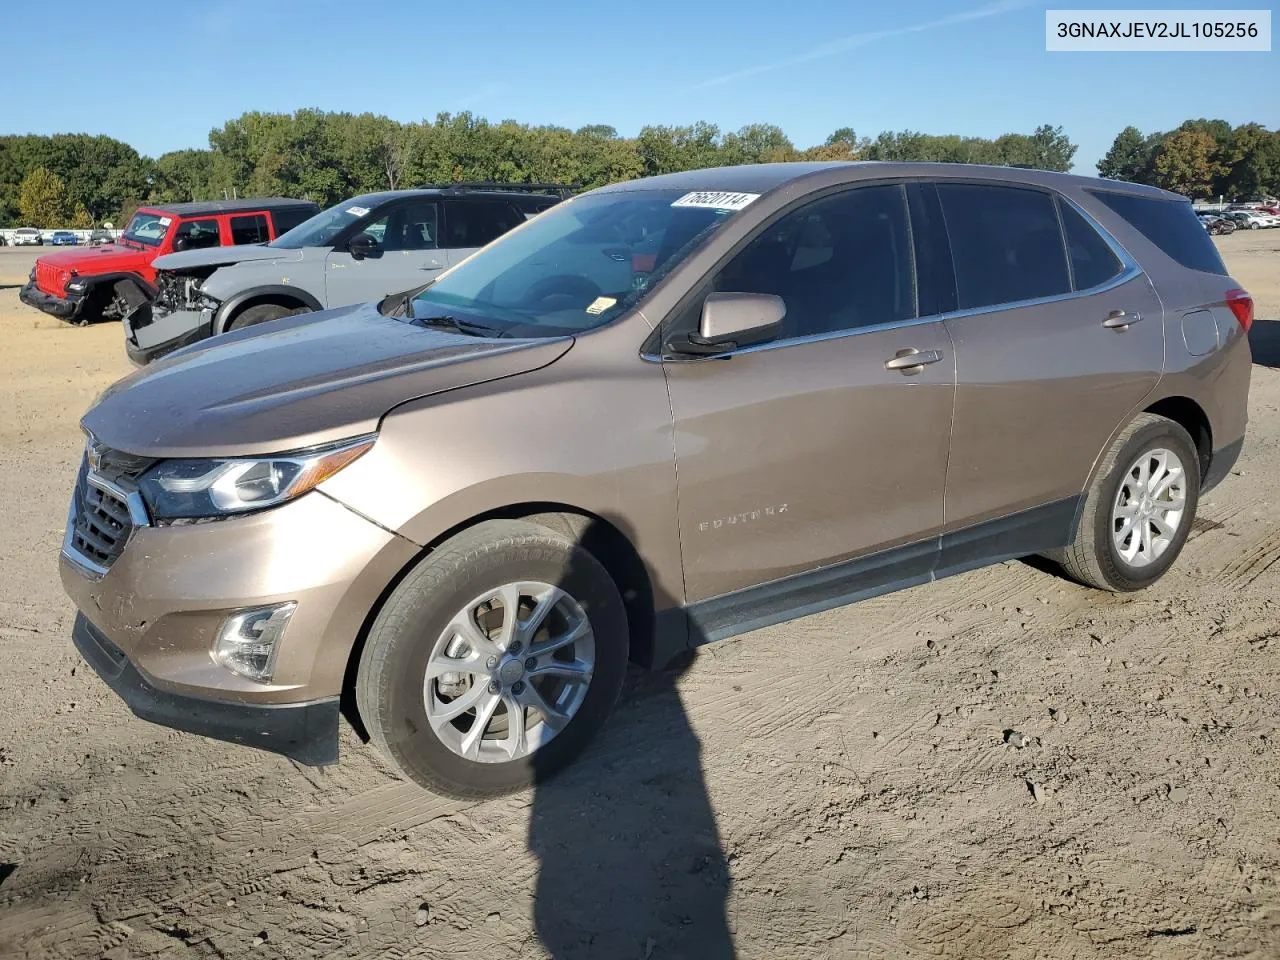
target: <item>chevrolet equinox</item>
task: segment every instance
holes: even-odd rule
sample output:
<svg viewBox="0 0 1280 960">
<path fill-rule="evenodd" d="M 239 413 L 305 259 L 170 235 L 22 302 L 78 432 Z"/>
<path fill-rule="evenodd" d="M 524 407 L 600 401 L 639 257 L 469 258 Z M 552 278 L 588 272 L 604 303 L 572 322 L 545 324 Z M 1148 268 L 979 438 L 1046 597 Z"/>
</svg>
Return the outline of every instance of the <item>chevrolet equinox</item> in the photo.
<svg viewBox="0 0 1280 960">
<path fill-rule="evenodd" d="M 1185 198 L 1144 186 L 1019 169 L 913 163 L 805 163 L 707 169 L 610 185 L 567 200 L 414 289 L 371 303 L 282 318 L 185 348 L 107 388 L 81 420 L 87 437 L 61 552 L 61 579 L 78 608 L 73 634 L 78 651 L 141 718 L 286 755 L 305 765 L 337 762 L 339 716 L 345 716 L 408 777 L 443 794 L 481 796 L 517 789 L 567 763 L 600 728 L 617 699 L 629 660 L 654 669 L 699 644 L 1010 558 L 1045 554 L 1076 580 L 1103 590 L 1132 591 L 1157 581 L 1180 554 L 1202 493 L 1227 476 L 1245 437 L 1253 302 L 1229 275 Z"/>
</svg>

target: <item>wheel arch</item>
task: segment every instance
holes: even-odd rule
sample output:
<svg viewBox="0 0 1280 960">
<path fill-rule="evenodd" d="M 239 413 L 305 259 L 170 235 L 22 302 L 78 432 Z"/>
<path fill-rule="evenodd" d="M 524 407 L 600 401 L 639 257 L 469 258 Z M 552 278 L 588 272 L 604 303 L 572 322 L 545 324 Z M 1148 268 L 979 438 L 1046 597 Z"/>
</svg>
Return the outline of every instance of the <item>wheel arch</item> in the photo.
<svg viewBox="0 0 1280 960">
<path fill-rule="evenodd" d="M 217 311 L 214 318 L 214 333 L 225 333 L 231 322 L 241 313 L 248 308 L 265 304 L 274 304 L 290 308 L 305 307 L 313 311 L 323 310 L 323 306 L 315 296 L 303 288 L 284 284 L 271 284 L 252 288 L 237 294 L 224 301 Z"/>
<path fill-rule="evenodd" d="M 616 524 L 593 512 L 570 504 L 551 501 L 531 501 L 501 506 L 470 517 L 439 533 L 410 559 L 388 583 L 366 615 L 349 653 L 342 684 L 341 701 L 343 715 L 366 743 L 369 737 L 355 702 L 355 684 L 362 653 L 370 630 L 387 601 L 407 575 L 427 556 L 454 536 L 483 522 L 494 520 L 524 520 L 537 523 L 569 536 L 585 548 L 605 567 L 622 597 L 628 620 L 629 660 L 643 667 L 661 667 L 688 644 L 679 643 L 680 650 L 668 650 L 658 640 L 658 619 L 655 608 L 653 584 L 643 561 L 631 540 Z"/>
<path fill-rule="evenodd" d="M 1186 396 L 1172 395 L 1161 399 L 1147 406 L 1143 412 L 1164 417 L 1181 425 L 1191 437 L 1196 448 L 1202 485 L 1208 475 L 1213 456 L 1213 444 L 1212 427 L 1206 411 L 1194 400 Z"/>
</svg>

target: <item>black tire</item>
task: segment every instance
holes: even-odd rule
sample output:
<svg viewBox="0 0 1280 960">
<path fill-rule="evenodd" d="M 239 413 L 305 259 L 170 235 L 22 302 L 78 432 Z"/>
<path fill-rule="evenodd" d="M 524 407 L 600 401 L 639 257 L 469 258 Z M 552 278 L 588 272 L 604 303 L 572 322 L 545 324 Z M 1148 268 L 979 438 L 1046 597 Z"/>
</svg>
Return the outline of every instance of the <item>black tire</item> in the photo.
<svg viewBox="0 0 1280 960">
<path fill-rule="evenodd" d="M 1176 560 L 1186 540 L 1196 513 L 1201 482 L 1199 457 L 1191 437 L 1183 427 L 1172 420 L 1145 412 L 1134 419 L 1118 436 L 1106 454 L 1085 499 L 1073 541 L 1065 548 L 1047 555 L 1061 565 L 1068 575 L 1082 584 L 1116 592 L 1135 591 L 1149 586 L 1161 577 Z M 1132 566 L 1121 555 L 1112 538 L 1112 510 L 1128 470 L 1145 453 L 1160 448 L 1168 449 L 1178 456 L 1185 471 L 1184 493 L 1185 503 L 1177 530 L 1164 551 L 1146 566 Z"/>
<path fill-rule="evenodd" d="M 248 308 L 239 313 L 230 323 L 227 327 L 227 331 L 237 330 L 284 317 L 309 312 L 308 308 L 304 307 L 292 308 L 278 304 L 259 304 Z"/>
<path fill-rule="evenodd" d="M 374 745 L 406 776 L 436 793 L 463 798 L 494 796 L 518 790 L 546 778 L 576 757 L 606 721 L 621 691 L 628 659 L 628 623 L 617 587 L 596 558 L 563 533 L 525 521 L 497 520 L 483 522 L 451 538 L 420 560 L 392 593 L 372 624 L 360 659 L 355 687 L 357 709 Z M 428 722 L 423 691 L 426 664 L 432 648 L 454 615 L 487 590 L 518 580 L 538 580 L 558 586 L 572 596 L 585 612 L 595 638 L 595 667 L 583 702 L 561 731 L 539 749 L 519 759 L 498 763 L 467 760 L 441 741 Z"/>
</svg>

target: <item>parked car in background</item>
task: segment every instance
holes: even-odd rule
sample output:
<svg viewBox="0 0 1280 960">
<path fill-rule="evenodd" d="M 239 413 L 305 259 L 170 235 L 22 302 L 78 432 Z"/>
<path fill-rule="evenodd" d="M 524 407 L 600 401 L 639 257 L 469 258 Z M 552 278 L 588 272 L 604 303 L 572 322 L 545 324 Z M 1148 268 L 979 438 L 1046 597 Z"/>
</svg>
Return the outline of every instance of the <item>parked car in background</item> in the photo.
<svg viewBox="0 0 1280 960">
<path fill-rule="evenodd" d="M 540 782 L 571 760 L 601 728 L 620 694 L 628 658 L 653 668 L 710 641 L 1014 557 L 1047 554 L 1082 584 L 1123 593 L 1152 585 L 1173 565 L 1194 525 L 1199 497 L 1230 474 L 1246 434 L 1252 306 L 1182 197 L 1149 187 L 1024 169 L 919 163 L 775 163 L 691 171 L 608 186 L 562 202 L 406 295 L 251 326 L 178 351 L 107 389 L 81 420 L 88 437 L 67 520 L 59 571 L 75 607 L 74 645 L 137 715 L 166 725 L 278 752 L 310 765 L 337 762 L 339 718 L 345 707 L 404 776 L 442 793 L 482 797 Z M 439 215 L 448 228 L 450 193 L 400 197 L 379 246 Z M 333 237 L 371 236 L 364 212 L 335 220 Z M 856 683 L 853 667 L 831 662 L 830 684 Z"/>
<path fill-rule="evenodd" d="M 78 238 L 74 232 L 67 230 L 56 230 L 51 234 L 50 241 L 51 245 L 58 246 L 70 245 L 73 246 L 78 245 Z"/>
<path fill-rule="evenodd" d="M 20 227 L 13 231 L 13 245 L 43 245 L 43 236 L 39 229 L 27 227 Z"/>
<path fill-rule="evenodd" d="M 266 243 L 319 211 L 315 202 L 284 198 L 248 198 L 241 200 L 165 204 L 142 207 L 132 217 L 118 241 L 81 251 L 65 251 L 40 257 L 20 295 L 21 301 L 68 322 L 85 323 L 101 319 L 119 319 L 132 309 L 149 302 L 156 295 L 154 259 L 174 251 L 221 245 Z"/>
<path fill-rule="evenodd" d="M 1236 224 L 1238 229 L 1262 229 L 1280 226 L 1280 218 L 1254 210 L 1228 210 L 1223 215 L 1233 220 Z"/>
<path fill-rule="evenodd" d="M 1200 215 L 1198 218 L 1207 231 L 1212 234 L 1217 235 L 1229 234 L 1235 232 L 1236 228 L 1235 222 L 1227 218 L 1214 215 Z"/>
<path fill-rule="evenodd" d="M 95 229 L 91 231 L 87 241 L 87 245 L 94 246 L 110 243 L 114 241 L 114 236 L 111 231 L 104 229 Z"/>
<path fill-rule="evenodd" d="M 562 185 L 472 183 L 361 195 L 339 203 L 267 244 L 253 247 L 176 253 L 157 260 L 157 297 L 126 317 L 124 327 L 126 351 L 134 364 L 142 365 L 178 348 L 221 333 L 285 316 L 375 299 L 416 286 L 560 200 L 571 191 Z"/>
</svg>

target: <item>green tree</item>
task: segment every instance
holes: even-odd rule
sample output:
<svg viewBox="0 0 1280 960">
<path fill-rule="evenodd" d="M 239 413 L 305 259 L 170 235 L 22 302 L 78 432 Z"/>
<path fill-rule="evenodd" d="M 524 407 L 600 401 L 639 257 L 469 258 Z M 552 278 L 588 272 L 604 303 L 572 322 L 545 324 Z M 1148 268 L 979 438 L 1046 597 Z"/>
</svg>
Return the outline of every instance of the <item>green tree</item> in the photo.
<svg viewBox="0 0 1280 960">
<path fill-rule="evenodd" d="M 1280 188 L 1280 134 L 1269 131 L 1260 124 L 1250 123 L 1236 128 L 1224 153 L 1224 163 L 1227 168 L 1221 192 L 1232 199 L 1245 200 L 1252 196 L 1276 193 Z"/>
<path fill-rule="evenodd" d="M 77 203 L 71 218 L 70 225 L 73 229 L 92 229 L 95 225 L 94 219 L 84 205 Z"/>
<path fill-rule="evenodd" d="M 66 187 L 60 177 L 43 167 L 36 167 L 23 179 L 19 193 L 19 208 L 23 223 L 40 228 L 52 228 L 65 226 L 70 219 Z"/>
<path fill-rule="evenodd" d="M 1181 130 L 1168 135 L 1157 151 L 1153 163 L 1156 185 L 1194 199 L 1212 196 L 1213 182 L 1222 170 L 1216 161 L 1217 143 L 1210 133 L 1200 130 Z"/>
<path fill-rule="evenodd" d="M 1149 182 L 1152 163 L 1150 145 L 1135 126 L 1127 126 L 1117 136 L 1107 153 L 1097 164 L 1098 174 L 1104 178 L 1134 182 Z"/>
</svg>

